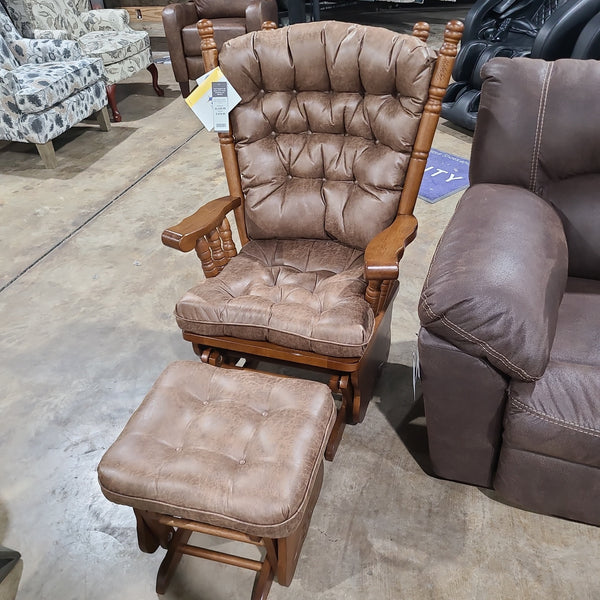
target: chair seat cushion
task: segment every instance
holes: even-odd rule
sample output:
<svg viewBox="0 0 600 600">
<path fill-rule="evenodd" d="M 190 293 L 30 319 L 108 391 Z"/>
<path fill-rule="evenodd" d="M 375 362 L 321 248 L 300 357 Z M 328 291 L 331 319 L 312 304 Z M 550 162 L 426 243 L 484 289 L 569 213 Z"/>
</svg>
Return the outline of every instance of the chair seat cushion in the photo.
<svg viewBox="0 0 600 600">
<path fill-rule="evenodd" d="M 533 383 L 513 382 L 510 389 L 509 404 L 505 419 L 504 444 L 510 447 L 593 467 L 600 468 L 600 347 L 598 343 L 600 336 L 600 281 L 569 278 L 559 313 L 558 325 L 549 363 L 541 379 Z"/>
<path fill-rule="evenodd" d="M 187 292 L 177 304 L 175 313 L 179 326 L 185 331 L 211 336 L 228 336 L 252 340 L 267 341 L 294 349 L 313 352 L 335 357 L 360 357 L 365 350 L 373 331 L 374 319 L 373 311 L 364 298 L 366 282 L 363 276 L 363 252 L 329 240 L 253 240 L 244 246 L 239 255 L 235 256 L 217 277 L 208 279 Z"/>
<path fill-rule="evenodd" d="M 9 73 L 15 84 L 15 99 L 19 110 L 24 113 L 38 113 L 52 107 L 81 90 L 88 88 L 103 78 L 103 68 L 100 60 L 87 58 L 74 61 L 62 62 L 50 62 L 41 64 L 24 64 Z"/>
<path fill-rule="evenodd" d="M 217 19 L 212 19 L 214 35 L 215 41 L 219 50 L 224 42 L 232 38 L 246 34 L 246 22 L 245 18 L 219 18 Z M 181 32 L 185 56 L 202 56 L 201 43 L 201 39 L 196 24 L 184 26 Z"/>
<path fill-rule="evenodd" d="M 112 501 L 137 508 L 228 528 L 254 535 L 275 538 L 287 537 L 300 523 L 307 507 L 311 491 L 321 465 L 326 444 L 335 419 L 335 405 L 329 388 L 324 384 L 250 371 L 222 369 L 201 363 L 183 361 L 171 364 L 162 374 L 99 465 L 99 479 L 104 494 Z"/>
<path fill-rule="evenodd" d="M 121 61 L 134 56 L 150 47 L 149 36 L 147 32 L 141 31 L 113 32 L 115 31 L 95 31 L 83 35 L 78 41 L 84 54 L 100 58 L 107 65 Z"/>
</svg>

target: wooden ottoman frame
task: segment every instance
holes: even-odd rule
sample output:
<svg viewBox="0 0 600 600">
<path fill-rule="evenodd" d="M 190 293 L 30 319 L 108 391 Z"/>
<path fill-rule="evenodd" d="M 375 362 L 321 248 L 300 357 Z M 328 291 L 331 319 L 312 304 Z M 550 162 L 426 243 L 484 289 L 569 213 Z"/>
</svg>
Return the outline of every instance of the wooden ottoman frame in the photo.
<svg viewBox="0 0 600 600">
<path fill-rule="evenodd" d="M 234 530 L 133 508 L 137 522 L 137 533 L 140 550 L 147 553 L 154 553 L 159 546 L 167 549 L 167 553 L 161 564 L 157 576 L 156 591 L 159 595 L 165 593 L 177 566 L 183 555 L 188 555 L 247 569 L 257 572 L 252 591 L 251 600 L 265 600 L 275 576 L 280 585 L 289 586 L 293 578 L 304 540 L 307 534 L 313 510 L 318 498 L 323 478 L 323 466 L 322 463 L 313 488 L 305 515 L 299 527 L 286 538 L 275 539 L 245 534 Z M 190 537 L 193 532 L 254 545 L 265 549 L 263 561 L 255 560 L 188 544 Z"/>
</svg>

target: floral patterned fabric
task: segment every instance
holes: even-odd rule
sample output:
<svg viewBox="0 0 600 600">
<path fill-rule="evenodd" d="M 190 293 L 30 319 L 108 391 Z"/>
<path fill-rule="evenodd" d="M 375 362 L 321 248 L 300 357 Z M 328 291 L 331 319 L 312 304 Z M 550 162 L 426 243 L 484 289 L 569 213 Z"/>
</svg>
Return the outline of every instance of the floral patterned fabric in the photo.
<svg viewBox="0 0 600 600">
<path fill-rule="evenodd" d="M 0 139 L 44 144 L 90 115 L 107 105 L 103 66 L 100 59 L 82 58 L 78 45 L 73 41 L 37 40 L 22 38 L 11 22 L 7 14 L 0 4 Z"/>
<path fill-rule="evenodd" d="M 33 113 L 46 110 L 77 92 L 99 81 L 103 82 L 103 69 L 101 60 L 82 59 L 77 61 L 61 62 L 47 62 L 41 74 L 39 64 L 26 64 L 8 73 L 8 79 L 12 81 L 17 108 L 23 113 Z"/>
<path fill-rule="evenodd" d="M 55 37 L 58 30 L 62 39 L 67 35 L 70 39 L 77 40 L 85 56 L 100 57 L 104 61 L 107 84 L 113 84 L 149 66 L 152 61 L 149 36 L 147 32 L 133 30 L 129 25 L 129 16 L 126 10 L 118 9 L 89 10 L 89 2 L 85 0 L 6 0 L 12 8 L 18 26 L 22 31 L 29 30 L 34 31 L 36 37 Z"/>
<path fill-rule="evenodd" d="M 88 33 L 78 39 L 79 44 L 84 54 L 90 56 L 101 58 L 105 65 L 109 65 L 113 63 L 122 61 L 148 49 L 149 51 L 149 35 L 145 32 L 132 31 L 130 32 L 121 32 L 117 35 L 113 32 L 103 31 L 99 31 Z"/>
</svg>

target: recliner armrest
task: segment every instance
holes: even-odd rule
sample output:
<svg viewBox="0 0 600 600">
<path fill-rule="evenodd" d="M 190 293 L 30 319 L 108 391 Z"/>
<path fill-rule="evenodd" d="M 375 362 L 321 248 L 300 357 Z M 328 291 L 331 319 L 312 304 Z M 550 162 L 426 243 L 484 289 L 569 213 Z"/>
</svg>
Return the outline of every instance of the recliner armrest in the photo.
<svg viewBox="0 0 600 600">
<path fill-rule="evenodd" d="M 165 230 L 161 238 L 164 245 L 177 249 L 183 252 L 188 252 L 194 249 L 199 238 L 207 234 L 221 224 L 227 213 L 241 205 L 241 199 L 228 196 L 213 200 L 204 205 L 192 215 L 186 218 L 178 224 Z"/>
<path fill-rule="evenodd" d="M 503 373 L 523 381 L 534 381 L 543 375 L 548 361 L 555 334 L 559 308 L 567 281 L 568 253 L 564 231 L 559 216 L 549 204 L 538 196 L 520 187 L 495 184 L 477 184 L 467 190 L 439 243 L 424 284 L 419 305 L 420 322 L 427 330 L 473 356 L 486 359 Z"/>
<path fill-rule="evenodd" d="M 415 239 L 418 225 L 417 219 L 412 215 L 399 215 L 392 224 L 373 238 L 369 243 L 365 251 L 365 279 L 370 280 L 392 280 L 397 279 L 399 271 L 399 262 L 407 245 Z"/>
</svg>

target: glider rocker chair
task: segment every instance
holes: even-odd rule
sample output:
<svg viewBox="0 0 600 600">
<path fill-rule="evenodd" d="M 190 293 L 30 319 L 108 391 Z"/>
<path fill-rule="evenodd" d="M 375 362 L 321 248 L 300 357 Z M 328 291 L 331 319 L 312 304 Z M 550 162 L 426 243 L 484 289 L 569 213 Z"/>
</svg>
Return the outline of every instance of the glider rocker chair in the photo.
<svg viewBox="0 0 600 600">
<path fill-rule="evenodd" d="M 58 40 L 36 40 L 24 38 L 19 34 L 0 4 L 0 139 L 9 141 L 35 143 L 46 168 L 55 168 L 56 160 L 52 140 L 95 112 L 102 131 L 108 131 L 110 124 L 106 107 L 107 101 L 102 62 L 98 59 L 82 58 L 80 50 L 75 42 Z"/>
<path fill-rule="evenodd" d="M 36 38 L 47 37 L 76 40 L 85 56 L 102 59 L 106 76 L 108 102 L 115 122 L 120 122 L 122 118 L 117 106 L 116 97 L 116 83 L 131 76 L 145 68 L 151 73 L 153 89 L 159 97 L 165 94 L 158 84 L 158 73 L 156 65 L 152 62 L 149 33 L 142 31 L 135 31 L 129 25 L 129 15 L 126 10 L 118 9 L 89 10 L 89 0 L 8 0 L 7 5 L 14 21 L 24 35 L 31 31 Z"/>
<path fill-rule="evenodd" d="M 441 239 L 425 282 L 419 307 L 422 328 L 418 339 L 430 456 L 435 473 L 442 477 L 495 489 L 502 498 L 527 509 L 600 525 L 600 195 L 600 111 L 590 100 L 600 86 L 599 61 L 563 59 L 552 62 L 522 58 L 498 58 L 486 63 L 479 119 L 473 142 L 470 177 L 471 183 Z"/>
<path fill-rule="evenodd" d="M 233 367 L 239 359 L 278 361 L 328 373 L 331 390 L 341 395 L 341 404 L 325 456 L 332 459 L 346 421 L 357 423 L 363 419 L 379 369 L 389 352 L 391 309 L 398 286 L 399 259 L 416 234 L 417 220 L 412 214 L 462 28 L 460 21 L 448 24 L 439 58 L 420 38 L 379 28 L 332 22 L 314 22 L 248 34 L 226 42 L 219 56 L 221 69 L 243 100 L 231 113 L 231 133 L 219 134 L 230 196 L 207 203 L 193 215 L 163 233 L 163 243 L 184 252 L 196 249 L 207 279 L 186 293 L 175 308 L 177 322 L 203 362 Z M 217 52 L 210 22 L 200 23 L 206 69 L 217 64 Z M 237 255 L 226 214 L 233 210 L 242 247 Z M 424 38 L 429 26 L 419 23 L 415 31 Z"/>
<path fill-rule="evenodd" d="M 270 21 L 276 22 L 278 18 L 277 0 L 195 0 L 190 2 L 169 4 L 163 9 L 162 18 L 174 75 L 184 98 L 190 94 L 190 80 L 195 80 L 204 74 L 204 67 L 200 37 L 198 32 L 197 23 L 203 19 L 211 19 L 217 48 L 220 49 L 225 41 L 252 31 L 260 30 L 262 23 Z"/>
</svg>

